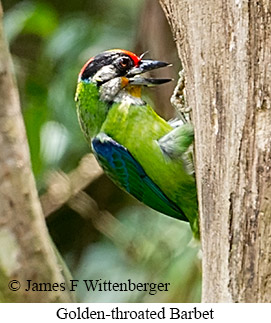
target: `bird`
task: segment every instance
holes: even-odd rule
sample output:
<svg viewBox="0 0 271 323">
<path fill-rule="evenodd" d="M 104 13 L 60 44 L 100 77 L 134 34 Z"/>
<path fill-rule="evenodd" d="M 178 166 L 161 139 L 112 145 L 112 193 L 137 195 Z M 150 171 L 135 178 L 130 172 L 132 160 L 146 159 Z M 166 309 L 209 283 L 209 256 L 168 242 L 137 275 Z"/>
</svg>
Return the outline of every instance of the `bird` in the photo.
<svg viewBox="0 0 271 323">
<path fill-rule="evenodd" d="M 194 236 L 198 239 L 199 235 L 198 206 L 196 184 L 192 158 L 194 134 L 192 124 L 176 121 L 167 121 L 158 115 L 153 108 L 142 99 L 142 87 L 157 86 L 171 81 L 171 79 L 153 78 L 144 77 L 144 73 L 160 68 L 167 67 L 170 63 L 149 59 L 144 59 L 143 55 L 139 56 L 130 51 L 122 49 L 112 49 L 104 51 L 89 59 L 83 66 L 78 77 L 75 98 L 77 113 L 80 126 L 87 141 L 98 162 L 112 181 L 118 186 L 143 203 L 159 212 L 179 220 L 189 222 Z"/>
</svg>

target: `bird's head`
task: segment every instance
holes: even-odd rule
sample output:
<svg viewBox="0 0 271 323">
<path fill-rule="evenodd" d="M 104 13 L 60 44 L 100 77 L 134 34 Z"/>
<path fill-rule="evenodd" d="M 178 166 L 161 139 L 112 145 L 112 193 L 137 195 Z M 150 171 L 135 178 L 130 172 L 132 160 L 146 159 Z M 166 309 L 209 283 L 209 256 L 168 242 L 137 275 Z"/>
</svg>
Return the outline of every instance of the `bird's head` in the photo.
<svg viewBox="0 0 271 323">
<path fill-rule="evenodd" d="M 162 79 L 146 78 L 141 75 L 146 72 L 169 65 L 168 63 L 154 60 L 143 59 L 143 55 L 138 56 L 129 51 L 118 49 L 114 49 L 103 52 L 88 60 L 81 70 L 78 81 L 80 82 L 93 83 L 99 87 L 100 99 L 107 102 L 120 102 L 125 98 L 129 97 L 139 101 L 138 103 L 140 104 L 141 90 L 142 86 L 152 86 L 165 83 L 171 81 L 171 79 Z"/>
</svg>

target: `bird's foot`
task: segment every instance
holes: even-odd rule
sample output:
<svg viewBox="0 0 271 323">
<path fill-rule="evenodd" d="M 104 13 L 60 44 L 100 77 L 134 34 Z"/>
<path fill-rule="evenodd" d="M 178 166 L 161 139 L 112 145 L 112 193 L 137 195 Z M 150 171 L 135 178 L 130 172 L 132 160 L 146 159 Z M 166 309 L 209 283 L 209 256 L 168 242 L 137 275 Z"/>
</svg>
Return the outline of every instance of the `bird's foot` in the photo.
<svg viewBox="0 0 271 323">
<path fill-rule="evenodd" d="M 189 116 L 191 109 L 187 104 L 186 98 L 185 79 L 185 74 L 183 69 L 179 73 L 179 79 L 177 84 L 171 97 L 170 101 L 172 105 L 175 109 L 178 117 L 180 117 L 184 123 L 190 122 L 190 116 Z"/>
</svg>

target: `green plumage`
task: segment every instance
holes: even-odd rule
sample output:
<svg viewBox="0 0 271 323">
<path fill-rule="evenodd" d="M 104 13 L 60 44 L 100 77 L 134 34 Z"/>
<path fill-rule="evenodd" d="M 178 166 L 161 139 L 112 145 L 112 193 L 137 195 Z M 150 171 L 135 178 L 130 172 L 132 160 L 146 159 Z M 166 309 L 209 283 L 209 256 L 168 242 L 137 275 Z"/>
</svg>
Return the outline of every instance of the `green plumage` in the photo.
<svg viewBox="0 0 271 323">
<path fill-rule="evenodd" d="M 192 126 L 188 124 L 175 128 L 157 115 L 149 105 L 136 105 L 128 100 L 112 104 L 104 102 L 99 99 L 99 90 L 96 84 L 79 80 L 76 97 L 78 114 L 81 127 L 87 139 L 91 144 L 91 139 L 96 137 L 102 148 L 103 140 L 113 139 L 106 142 L 109 148 L 113 147 L 112 153 L 105 152 L 104 157 L 96 152 L 99 161 L 111 178 L 120 186 L 145 203 L 161 212 L 182 220 L 188 219 L 195 236 L 199 237 L 198 220 L 198 212 L 196 187 L 194 175 L 191 169 L 191 162 L 189 150 L 193 140 L 193 131 Z"/>
</svg>

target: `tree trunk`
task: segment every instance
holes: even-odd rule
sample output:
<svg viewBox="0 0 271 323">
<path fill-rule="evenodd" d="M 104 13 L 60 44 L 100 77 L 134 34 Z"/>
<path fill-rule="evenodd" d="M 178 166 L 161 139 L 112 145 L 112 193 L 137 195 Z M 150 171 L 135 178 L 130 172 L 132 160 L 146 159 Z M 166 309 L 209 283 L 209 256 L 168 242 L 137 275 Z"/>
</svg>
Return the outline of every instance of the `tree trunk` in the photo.
<svg viewBox="0 0 271 323">
<path fill-rule="evenodd" d="M 192 110 L 192 118 L 195 129 L 195 163 L 198 192 L 203 256 L 203 302 L 271 302 L 271 104 L 271 5 L 269 0 L 252 1 L 246 0 L 216 0 L 195 2 L 186 0 L 159 0 L 169 21 L 176 40 L 179 53 L 186 75 L 186 87 L 188 103 Z"/>
<path fill-rule="evenodd" d="M 0 237 L 0 302 L 54 302 L 59 301 L 63 302 L 72 301 L 74 297 L 67 291 L 37 292 L 25 291 L 28 279 L 38 283 L 65 283 L 65 276 L 60 257 L 56 255 L 53 245 L 50 240 L 38 196 L 33 175 L 31 169 L 29 153 L 23 119 L 21 115 L 18 92 L 11 71 L 11 60 L 4 37 L 2 25 L 2 8 L 0 3 L 0 118 Z M 19 281 L 8 285 L 13 280 Z M 14 290 L 19 288 L 21 283 L 21 287 L 18 291 Z"/>
</svg>

